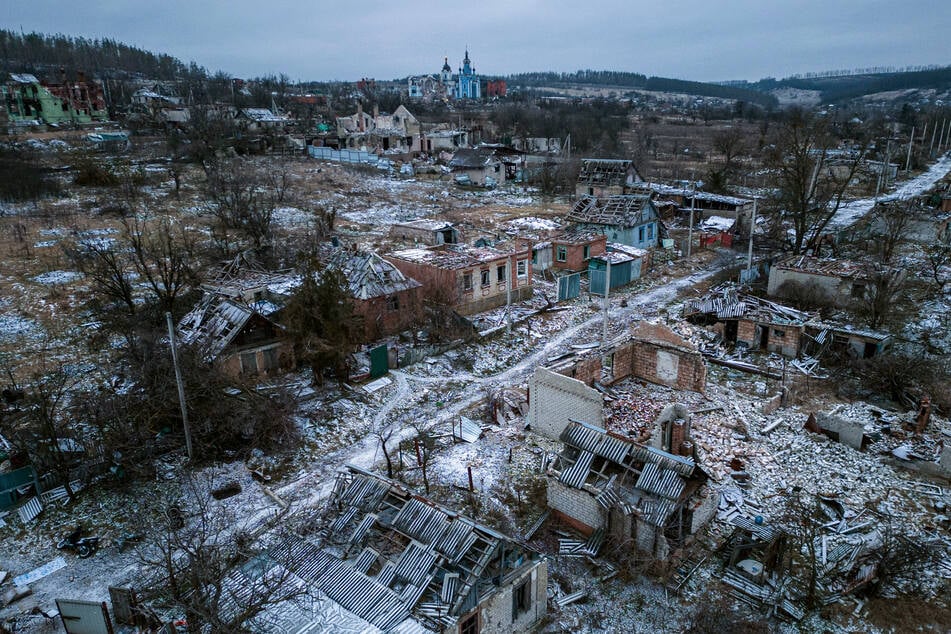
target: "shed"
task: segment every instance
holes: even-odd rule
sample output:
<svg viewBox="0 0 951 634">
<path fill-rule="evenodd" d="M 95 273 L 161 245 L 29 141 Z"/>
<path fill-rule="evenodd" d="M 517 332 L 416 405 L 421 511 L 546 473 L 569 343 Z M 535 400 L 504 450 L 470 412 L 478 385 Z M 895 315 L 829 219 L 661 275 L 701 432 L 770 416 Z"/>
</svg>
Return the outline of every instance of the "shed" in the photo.
<svg viewBox="0 0 951 634">
<path fill-rule="evenodd" d="M 609 260 L 611 269 L 610 289 L 622 287 L 641 277 L 645 262 L 649 255 L 647 251 L 615 243 L 608 243 L 606 253 L 592 257 L 588 265 L 589 281 L 589 289 L 591 293 L 604 295 L 604 282 Z"/>
</svg>

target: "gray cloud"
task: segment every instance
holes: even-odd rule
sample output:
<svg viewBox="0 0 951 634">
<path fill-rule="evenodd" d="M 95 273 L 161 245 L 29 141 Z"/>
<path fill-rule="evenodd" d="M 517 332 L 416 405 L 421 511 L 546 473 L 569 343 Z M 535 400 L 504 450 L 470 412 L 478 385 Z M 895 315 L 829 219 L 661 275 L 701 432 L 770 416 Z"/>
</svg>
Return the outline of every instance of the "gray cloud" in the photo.
<svg viewBox="0 0 951 634">
<path fill-rule="evenodd" d="M 842 68 L 950 63 L 945 31 L 951 22 L 951 3 L 915 0 L 900 3 L 881 0 L 803 0 L 779 3 L 745 0 L 648 2 L 619 0 L 582 3 L 559 0 L 484 0 L 480 2 L 406 0 L 402 2 L 371 0 L 350 3 L 303 0 L 247 1 L 168 0 L 162 3 L 115 0 L 87 0 L 82 3 L 42 0 L 30 3 L 6 3 L 0 10 L 0 22 L 8 28 L 100 38 L 109 37 L 245 77 L 284 72 L 293 79 L 354 79 L 365 76 L 386 79 L 439 70 L 444 54 L 456 68 L 467 44 L 478 72 L 493 75 L 535 70 L 611 69 L 698 80 L 749 79 Z"/>
</svg>

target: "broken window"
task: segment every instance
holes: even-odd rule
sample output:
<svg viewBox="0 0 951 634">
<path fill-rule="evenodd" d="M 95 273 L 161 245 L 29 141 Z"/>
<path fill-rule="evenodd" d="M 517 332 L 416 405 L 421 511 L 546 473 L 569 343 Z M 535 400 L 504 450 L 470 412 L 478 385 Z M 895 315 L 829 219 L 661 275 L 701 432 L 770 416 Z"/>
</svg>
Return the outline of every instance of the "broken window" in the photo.
<svg viewBox="0 0 951 634">
<path fill-rule="evenodd" d="M 263 355 L 264 369 L 267 370 L 277 369 L 279 366 L 279 356 L 277 348 L 271 348 L 263 350 Z"/>
<path fill-rule="evenodd" d="M 513 622 L 522 614 L 531 609 L 531 579 L 529 578 L 514 588 L 512 597 L 513 601 L 512 610 L 512 618 Z"/>
<path fill-rule="evenodd" d="M 490 285 L 490 273 L 488 269 L 481 270 L 481 286 L 485 287 Z"/>
<path fill-rule="evenodd" d="M 638 241 L 642 243 L 645 239 L 645 227 L 641 226 L 638 230 Z"/>
<path fill-rule="evenodd" d="M 472 272 L 467 272 L 463 274 L 463 289 L 466 291 L 471 291 L 473 288 L 473 276 Z"/>
<path fill-rule="evenodd" d="M 583 248 L 583 258 L 585 259 L 589 259 L 590 257 L 590 252 L 591 248 L 590 245 L 585 245 Z"/>
<path fill-rule="evenodd" d="M 557 261 L 561 262 L 565 262 L 567 259 L 567 247 L 564 245 L 559 245 L 557 248 L 557 253 L 556 257 Z"/>
<path fill-rule="evenodd" d="M 851 297 L 862 299 L 865 295 L 866 287 L 864 283 L 860 282 L 854 282 L 851 288 Z"/>
<path fill-rule="evenodd" d="M 652 240 L 654 236 L 654 226 L 653 224 L 649 224 L 648 226 L 647 224 L 647 238 L 648 240 Z"/>
<path fill-rule="evenodd" d="M 480 629 L 479 626 L 478 612 L 475 613 L 467 617 L 461 622 L 459 630 L 460 634 L 479 634 Z"/>
<path fill-rule="evenodd" d="M 774 329 L 773 332 L 774 337 L 778 339 L 782 339 L 786 336 L 784 335 L 786 334 L 784 330 Z"/>
<path fill-rule="evenodd" d="M 505 272 L 506 266 L 502 265 L 497 267 L 497 282 L 504 283 L 506 277 Z"/>
<path fill-rule="evenodd" d="M 517 278 L 523 278 L 527 277 L 527 273 L 528 267 L 527 268 L 528 259 L 524 260 L 519 260 L 517 263 Z"/>
<path fill-rule="evenodd" d="M 248 374 L 258 374 L 257 356 L 255 352 L 249 352 L 240 354 L 241 372 Z"/>
<path fill-rule="evenodd" d="M 399 299 L 397 295 L 392 295 L 386 298 L 387 310 L 391 311 L 395 311 L 399 310 Z"/>
</svg>

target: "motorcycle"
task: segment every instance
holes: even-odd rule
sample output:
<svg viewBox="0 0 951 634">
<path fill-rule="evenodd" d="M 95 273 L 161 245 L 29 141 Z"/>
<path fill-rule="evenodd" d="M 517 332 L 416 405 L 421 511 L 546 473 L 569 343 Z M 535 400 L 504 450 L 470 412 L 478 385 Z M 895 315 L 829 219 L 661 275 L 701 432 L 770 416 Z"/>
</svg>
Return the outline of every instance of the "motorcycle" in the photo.
<svg viewBox="0 0 951 634">
<path fill-rule="evenodd" d="M 61 550 L 69 550 L 74 552 L 81 558 L 87 558 L 94 554 L 100 542 L 100 538 L 95 536 L 83 537 L 84 528 L 79 524 L 74 530 L 57 543 L 57 548 Z"/>
</svg>

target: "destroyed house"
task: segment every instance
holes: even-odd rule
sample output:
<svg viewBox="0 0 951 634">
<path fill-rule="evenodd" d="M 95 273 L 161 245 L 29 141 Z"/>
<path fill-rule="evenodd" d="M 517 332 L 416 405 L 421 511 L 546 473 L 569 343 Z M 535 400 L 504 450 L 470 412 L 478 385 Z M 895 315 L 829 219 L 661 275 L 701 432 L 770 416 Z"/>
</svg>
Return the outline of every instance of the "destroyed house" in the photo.
<svg viewBox="0 0 951 634">
<path fill-rule="evenodd" d="M 177 329 L 181 344 L 196 347 L 206 361 L 219 364 L 225 372 L 235 375 L 269 373 L 293 366 L 293 356 L 284 339 L 284 329 L 267 314 L 248 303 L 219 294 L 206 293 L 198 305 L 181 319 Z"/>
<path fill-rule="evenodd" d="M 209 276 L 200 286 L 205 292 L 222 295 L 251 305 L 263 314 L 269 315 L 280 309 L 290 292 L 299 285 L 299 276 L 291 270 L 269 271 L 245 254 L 240 254 Z"/>
<path fill-rule="evenodd" d="M 7 116 L 7 120 L 14 124 L 28 125 L 41 123 L 53 125 L 68 124 L 86 124 L 109 120 L 102 87 L 97 82 L 87 82 L 83 73 L 79 73 L 77 81 L 68 81 L 63 71 L 60 83 L 41 82 L 32 74 L 11 74 L 8 81 L 0 87 L 0 93 Z"/>
<path fill-rule="evenodd" d="M 714 216 L 728 217 L 734 220 L 747 217 L 751 214 L 754 201 L 750 199 L 696 190 L 687 188 L 655 183 L 645 184 L 636 187 L 637 193 L 652 193 L 659 199 L 670 201 L 675 204 L 682 210 L 693 208 L 697 218 L 705 219 Z"/>
<path fill-rule="evenodd" d="M 638 183 L 644 182 L 631 160 L 625 160 L 584 158 L 581 162 L 581 167 L 576 183 L 576 195 L 580 196 L 584 195 L 600 197 L 629 193 Z"/>
<path fill-rule="evenodd" d="M 893 336 L 884 332 L 860 328 L 849 325 L 841 325 L 819 322 L 811 322 L 806 324 L 805 332 L 806 340 L 803 350 L 807 354 L 817 357 L 829 351 L 844 353 L 853 358 L 865 359 L 873 357 L 885 351 L 893 342 Z"/>
<path fill-rule="evenodd" d="M 839 307 L 844 307 L 855 301 L 860 301 L 866 298 L 870 283 L 870 269 L 865 263 L 848 260 L 819 258 L 801 255 L 789 257 L 775 264 L 770 268 L 767 292 L 771 297 L 791 297 L 804 293 Z M 899 278 L 903 277 L 904 271 L 892 270 Z"/>
<path fill-rule="evenodd" d="M 411 327 L 418 320 L 421 309 L 421 284 L 403 273 L 390 262 L 373 252 L 338 249 L 329 258 L 327 266 L 341 272 L 353 301 L 355 314 L 362 319 L 365 339 L 370 340 L 396 333 Z"/>
<path fill-rule="evenodd" d="M 605 197 L 581 196 L 567 216 L 567 220 L 572 223 L 579 229 L 597 231 L 607 236 L 608 241 L 640 248 L 650 248 L 658 245 L 660 224 L 658 213 L 649 196 L 637 195 L 614 195 Z"/>
<path fill-rule="evenodd" d="M 317 612 L 287 631 L 296 632 L 341 631 L 413 634 L 440 633 L 451 634 L 498 633 L 531 630 L 547 612 L 547 566 L 543 558 L 505 536 L 410 491 L 401 484 L 350 465 L 338 476 L 316 540 L 298 539 L 292 544 L 293 571 L 319 599 Z"/>
<path fill-rule="evenodd" d="M 391 240 L 397 240 L 405 243 L 420 244 L 434 246 L 441 244 L 455 244 L 460 242 L 460 236 L 459 232 L 452 223 L 434 219 L 417 219 L 392 225 L 388 235 Z"/>
<path fill-rule="evenodd" d="M 562 519 L 586 535 L 600 535 L 621 543 L 630 540 L 640 552 L 665 560 L 712 517 L 716 509 L 715 497 L 706 485 L 707 476 L 695 464 L 690 443 L 681 443 L 678 452 L 692 454 L 682 455 L 668 452 L 579 421 L 570 421 L 561 434 L 563 449 L 548 465 L 548 505 Z"/>
<path fill-rule="evenodd" d="M 383 152 L 396 151 L 400 152 L 421 151 L 420 142 L 421 127 L 419 121 L 402 104 L 391 114 L 381 114 L 375 105 L 372 116 L 364 111 L 362 105 L 358 103 L 358 110 L 354 115 L 336 118 L 337 145 L 341 148 L 357 149 L 364 148 L 372 152 Z"/>
<path fill-rule="evenodd" d="M 457 150 L 448 165 L 450 171 L 455 181 L 461 185 L 474 185 L 484 187 L 492 187 L 505 182 L 506 178 L 506 168 L 501 159 L 493 148 L 486 147 L 470 149 L 464 148 Z"/>
<path fill-rule="evenodd" d="M 592 258 L 603 255 L 607 249 L 607 239 L 605 235 L 594 231 L 570 230 L 561 233 L 551 238 L 551 246 L 553 258 L 553 268 L 558 270 L 581 271 L 587 269 Z M 533 256 L 533 264 L 535 260 Z"/>
<path fill-rule="evenodd" d="M 235 117 L 236 121 L 246 129 L 250 131 L 260 131 L 269 129 L 280 128 L 289 123 L 289 118 L 283 115 L 266 108 L 241 108 Z"/>
<path fill-rule="evenodd" d="M 532 271 L 530 263 L 531 253 L 528 248 L 504 251 L 488 247 L 443 244 L 435 247 L 407 249 L 388 254 L 386 258 L 404 274 L 422 283 L 424 295 L 437 298 L 447 302 L 461 314 L 466 315 L 492 309 L 505 304 L 509 300 L 514 302 L 532 298 Z"/>
<path fill-rule="evenodd" d="M 685 302 L 683 309 L 683 317 L 695 324 L 712 327 L 727 345 L 738 345 L 753 350 L 779 353 L 785 356 L 794 358 L 799 355 L 803 342 L 804 325 L 815 316 L 754 296 L 739 292 L 733 287 L 728 286 L 714 289 L 705 296 Z"/>
</svg>

